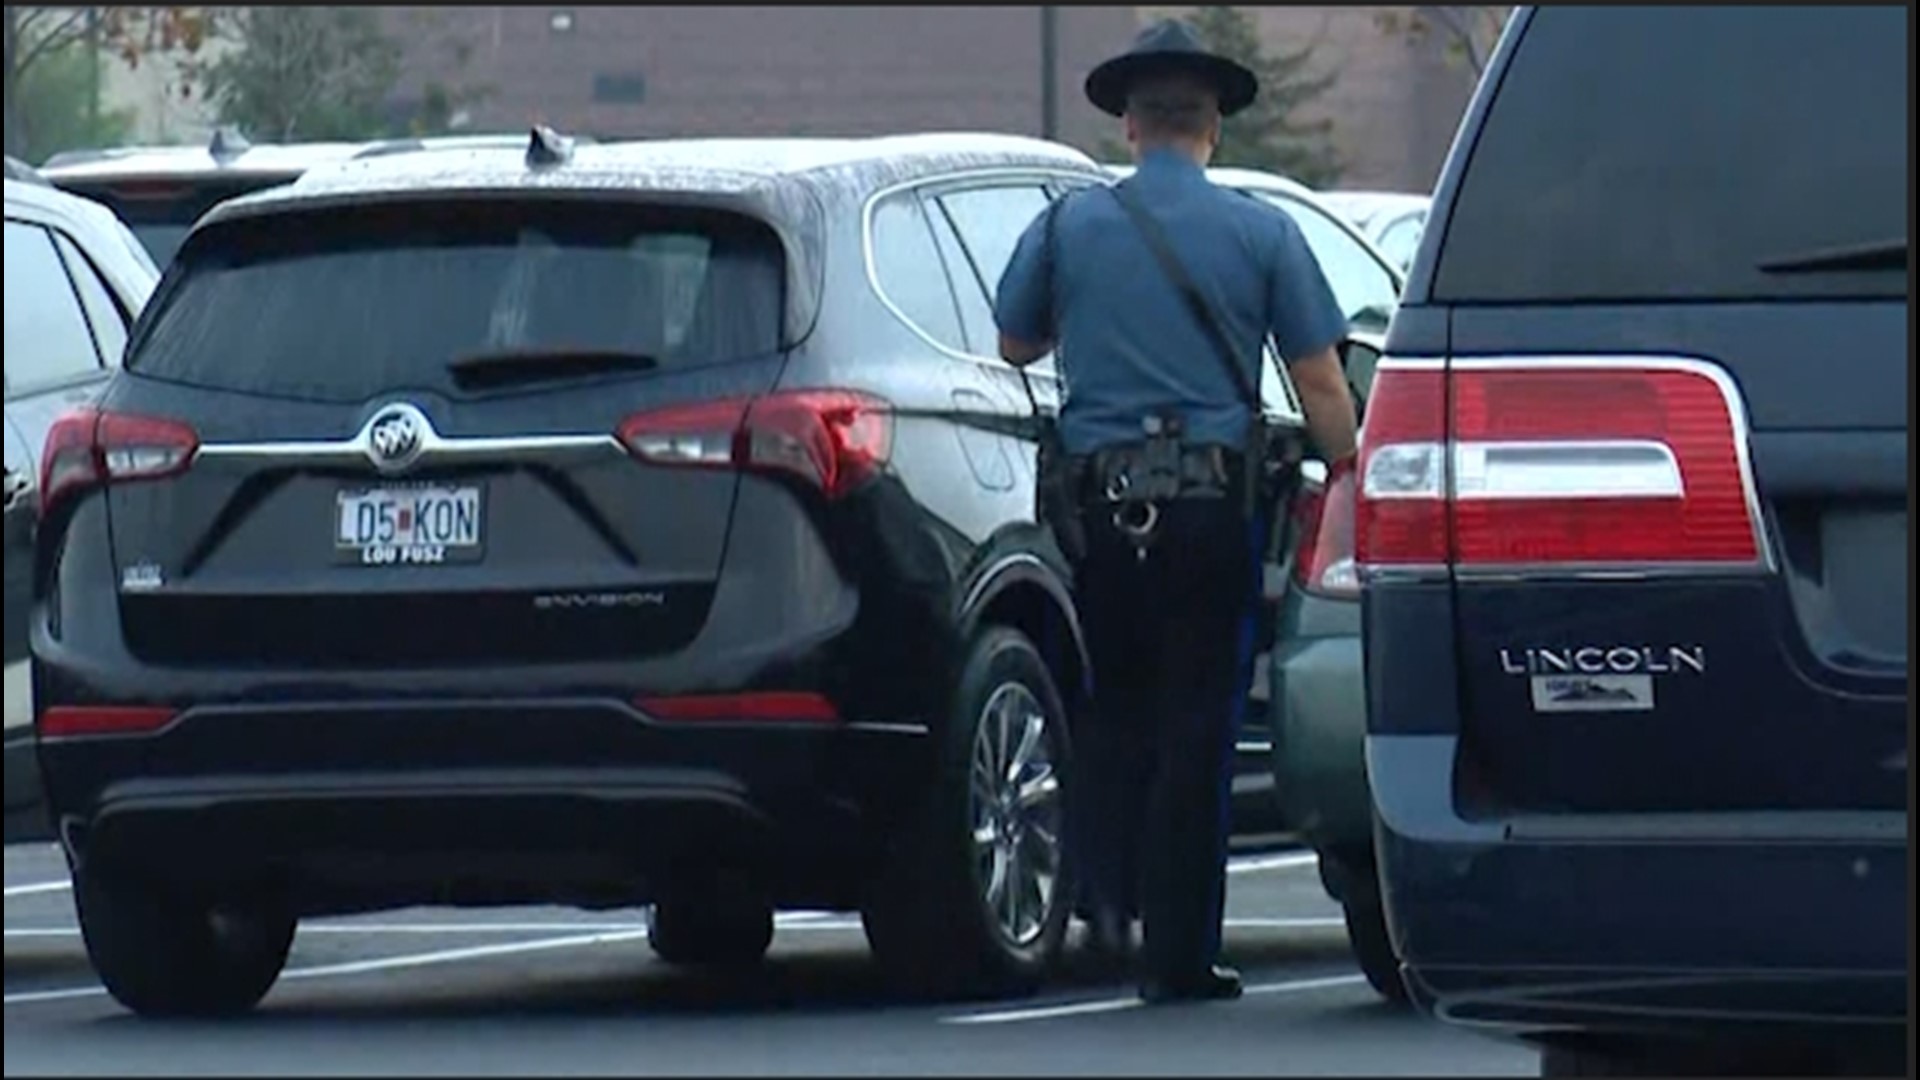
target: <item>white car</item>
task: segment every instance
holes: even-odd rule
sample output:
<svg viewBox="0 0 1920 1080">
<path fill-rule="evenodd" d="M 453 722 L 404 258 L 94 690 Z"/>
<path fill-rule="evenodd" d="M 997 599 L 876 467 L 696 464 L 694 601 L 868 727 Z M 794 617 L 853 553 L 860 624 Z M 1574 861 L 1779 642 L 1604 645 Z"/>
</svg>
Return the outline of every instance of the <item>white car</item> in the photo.
<svg viewBox="0 0 1920 1080">
<path fill-rule="evenodd" d="M 49 427 L 58 415 L 90 403 L 119 362 L 130 328 L 160 276 L 139 240 L 112 212 L 100 204 L 56 190 L 10 159 L 5 182 L 5 352 L 4 356 L 5 450 L 4 617 L 7 840 L 15 840 L 15 816 L 27 818 L 38 799 L 38 785 L 31 774 L 31 743 L 25 738 L 30 714 L 25 660 L 40 456 Z"/>
<path fill-rule="evenodd" d="M 1323 201 L 1349 219 L 1390 259 L 1404 271 L 1409 267 L 1423 233 L 1431 201 L 1428 195 L 1370 191 L 1322 192 Z"/>
</svg>

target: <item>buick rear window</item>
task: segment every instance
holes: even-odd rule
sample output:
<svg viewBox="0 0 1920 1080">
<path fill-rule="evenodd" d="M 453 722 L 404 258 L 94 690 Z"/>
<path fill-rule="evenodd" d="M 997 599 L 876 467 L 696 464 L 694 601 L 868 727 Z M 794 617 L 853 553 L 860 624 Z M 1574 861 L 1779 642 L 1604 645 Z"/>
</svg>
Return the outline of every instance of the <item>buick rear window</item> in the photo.
<svg viewBox="0 0 1920 1080">
<path fill-rule="evenodd" d="M 571 356 L 609 355 L 645 361 L 645 369 L 678 369 L 767 355 L 781 345 L 784 258 L 778 238 L 764 225 L 738 215 L 700 210 L 555 203 L 460 203 L 311 213 L 219 225 L 188 242 L 178 273 L 135 349 L 128 366 L 147 377 L 268 396 L 352 404 L 401 389 L 467 394 L 454 372 L 477 357 L 554 357 L 557 373 Z"/>
<path fill-rule="evenodd" d="M 1826 6 L 1541 7 L 1525 30 L 1477 141 L 1443 240 L 1433 292 L 1441 302 L 1608 302 L 1906 297 L 1910 133 L 1907 8 Z"/>
</svg>

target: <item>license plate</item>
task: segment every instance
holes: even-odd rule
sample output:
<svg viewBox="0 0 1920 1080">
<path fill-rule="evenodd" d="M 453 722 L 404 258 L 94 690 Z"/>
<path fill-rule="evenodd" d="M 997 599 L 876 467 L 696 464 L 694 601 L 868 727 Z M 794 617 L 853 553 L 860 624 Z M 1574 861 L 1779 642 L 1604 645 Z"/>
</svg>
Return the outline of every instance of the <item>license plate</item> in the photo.
<svg viewBox="0 0 1920 1080">
<path fill-rule="evenodd" d="M 343 491 L 338 496 L 335 539 L 335 549 L 341 561 L 370 566 L 419 566 L 476 561 L 482 553 L 482 497 L 478 486 L 422 486 Z"/>
</svg>

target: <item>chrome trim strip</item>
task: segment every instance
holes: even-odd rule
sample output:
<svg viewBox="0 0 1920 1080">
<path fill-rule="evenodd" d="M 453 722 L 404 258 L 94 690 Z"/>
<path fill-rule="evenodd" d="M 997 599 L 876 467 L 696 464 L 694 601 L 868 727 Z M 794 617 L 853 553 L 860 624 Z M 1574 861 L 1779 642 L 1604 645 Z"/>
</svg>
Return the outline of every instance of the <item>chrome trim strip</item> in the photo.
<svg viewBox="0 0 1920 1080">
<path fill-rule="evenodd" d="M 419 450 L 398 473 L 382 469 L 373 445 L 373 429 L 390 414 L 391 405 L 378 408 L 356 436 L 345 440 L 202 444 L 195 453 L 193 464 L 250 464 L 270 462 L 282 466 L 326 468 L 361 468 L 389 476 L 444 464 L 513 463 L 534 462 L 560 464 L 626 455 L 623 447 L 614 435 L 542 435 L 495 437 L 444 437 L 419 413 L 423 422 Z"/>
<path fill-rule="evenodd" d="M 954 349 L 933 338 L 892 301 L 879 281 L 874 256 L 873 221 L 878 205 L 885 200 L 923 188 L 965 184 L 975 181 L 1030 179 L 1040 180 L 1059 179 L 1085 180 L 1095 184 L 1111 183 L 1111 179 L 1098 172 L 1040 166 L 1000 166 L 917 178 L 880 188 L 866 198 L 861 209 L 861 250 L 864 273 L 871 292 L 896 319 L 922 341 L 949 358 L 1006 369 L 1010 366 L 1001 357 L 973 354 Z M 1058 382 L 1057 371 L 1035 369 L 1029 365 L 1028 376 Z"/>
<path fill-rule="evenodd" d="M 1684 498 L 1684 484 L 1675 452 L 1667 444 L 1649 440 L 1544 440 L 1524 441 L 1452 442 L 1448 487 L 1453 501 L 1522 501 L 1548 499 L 1603 500 L 1629 498 Z M 1499 471 L 1522 472 L 1522 484 L 1507 490 L 1463 490 L 1462 475 L 1477 476 L 1484 484 Z M 1543 477 L 1526 477 L 1524 473 L 1577 470 L 1588 476 L 1587 486 L 1555 487 Z M 1604 479 L 1644 481 L 1641 487 L 1626 483 L 1604 483 Z M 1651 470 L 1658 475 L 1633 475 Z"/>
<path fill-rule="evenodd" d="M 983 572 L 966 594 L 959 611 L 963 615 L 973 612 L 990 587 L 1005 573 L 1018 566 L 1036 567 L 1046 571 L 1048 565 L 1038 556 L 1027 553 L 1016 553 L 994 562 Z"/>
<path fill-rule="evenodd" d="M 918 723 L 878 722 L 850 722 L 843 726 L 845 730 L 864 733 L 913 736 L 925 736 L 930 734 L 930 729 L 927 725 Z"/>
<path fill-rule="evenodd" d="M 1444 357 L 1426 356 L 1398 356 L 1384 355 L 1376 365 L 1376 378 L 1381 371 L 1445 371 L 1448 363 Z"/>
</svg>

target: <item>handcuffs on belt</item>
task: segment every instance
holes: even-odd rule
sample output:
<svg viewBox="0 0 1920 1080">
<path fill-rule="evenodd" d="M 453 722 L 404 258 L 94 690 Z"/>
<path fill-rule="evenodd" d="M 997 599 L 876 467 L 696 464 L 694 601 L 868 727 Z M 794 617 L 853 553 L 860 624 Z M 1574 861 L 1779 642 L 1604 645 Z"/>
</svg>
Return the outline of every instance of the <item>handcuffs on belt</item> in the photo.
<svg viewBox="0 0 1920 1080">
<path fill-rule="evenodd" d="M 1133 545 L 1137 558 L 1144 560 L 1156 537 L 1161 520 L 1161 503 L 1180 498 L 1225 498 L 1234 492 L 1226 450 L 1216 446 L 1194 446 L 1183 443 L 1184 423 L 1178 415 L 1152 415 L 1143 420 L 1143 441 L 1098 451 L 1089 460 L 1094 489 L 1111 509 L 1112 524 Z"/>
</svg>

